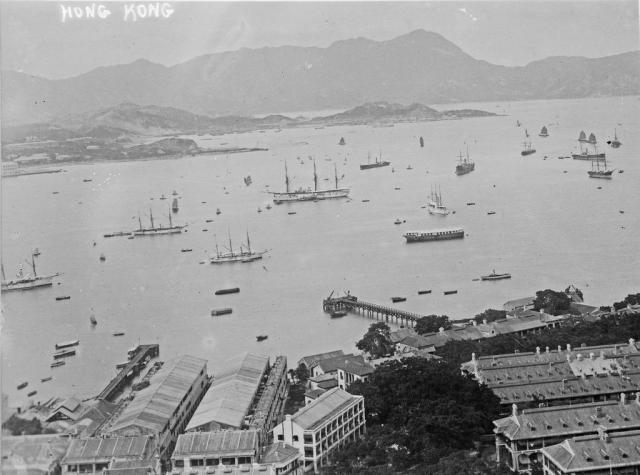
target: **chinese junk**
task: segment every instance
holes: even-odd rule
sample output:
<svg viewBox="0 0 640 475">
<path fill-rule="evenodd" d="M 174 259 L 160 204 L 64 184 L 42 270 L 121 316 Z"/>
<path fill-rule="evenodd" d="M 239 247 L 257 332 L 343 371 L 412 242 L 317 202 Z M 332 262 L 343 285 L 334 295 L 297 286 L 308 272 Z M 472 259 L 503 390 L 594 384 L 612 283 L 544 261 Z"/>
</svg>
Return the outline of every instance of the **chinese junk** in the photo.
<svg viewBox="0 0 640 475">
<path fill-rule="evenodd" d="M 32 256 L 32 260 L 31 264 L 33 272 L 33 275 L 24 273 L 22 265 L 19 265 L 15 280 L 6 280 L 3 265 L 2 268 L 2 277 L 1 290 L 2 292 L 14 290 L 28 290 L 40 287 L 51 286 L 53 283 L 53 278 L 61 274 L 58 273 L 42 276 L 37 275 L 34 257 Z"/>
<path fill-rule="evenodd" d="M 307 201 L 312 201 L 339 198 L 344 198 L 348 196 L 350 191 L 348 188 L 338 188 L 338 182 L 337 169 L 334 164 L 335 180 L 335 188 L 326 190 L 318 190 L 318 178 L 316 170 L 315 160 L 314 162 L 314 189 L 308 188 L 304 189 L 300 188 L 294 191 L 290 191 L 290 181 L 288 175 L 286 163 L 285 164 L 285 178 L 286 192 L 273 192 L 273 200 L 275 204 L 280 204 L 284 202 Z"/>
<path fill-rule="evenodd" d="M 408 243 L 442 240 L 446 240 L 464 238 L 464 232 L 463 228 L 451 228 L 447 229 L 443 229 L 427 231 L 413 231 L 407 232 L 403 235 Z"/>
</svg>

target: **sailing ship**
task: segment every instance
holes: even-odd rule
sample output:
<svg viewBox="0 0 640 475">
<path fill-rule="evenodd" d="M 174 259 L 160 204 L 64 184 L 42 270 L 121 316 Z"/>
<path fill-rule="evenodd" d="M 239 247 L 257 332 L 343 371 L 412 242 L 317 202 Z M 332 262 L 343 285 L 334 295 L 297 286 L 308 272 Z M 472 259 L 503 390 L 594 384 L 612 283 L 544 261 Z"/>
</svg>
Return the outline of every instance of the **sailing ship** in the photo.
<svg viewBox="0 0 640 475">
<path fill-rule="evenodd" d="M 588 142 L 589 143 L 595 145 L 597 142 L 596 138 L 593 132 L 589 135 Z"/>
<path fill-rule="evenodd" d="M 614 138 L 611 142 L 610 140 L 610 146 L 613 148 L 618 148 L 623 144 L 618 140 L 617 133 L 617 132 L 614 128 Z"/>
<path fill-rule="evenodd" d="M 461 175 L 469 173 L 475 169 L 475 163 L 469 160 L 468 146 L 467 151 L 466 157 L 463 157 L 462 152 L 460 152 L 459 157 L 459 162 L 456 167 L 455 171 L 456 175 Z"/>
<path fill-rule="evenodd" d="M 543 126 L 539 134 L 540 137 L 548 137 L 548 133 L 547 128 L 546 126 Z"/>
<path fill-rule="evenodd" d="M 608 170 L 606 166 L 606 158 L 603 162 L 603 169 L 600 168 L 600 160 L 592 161 L 592 170 L 588 171 L 588 177 L 592 178 L 612 179 L 612 174 L 614 170 Z M 594 161 L 595 163 L 595 169 L 594 166 Z"/>
<path fill-rule="evenodd" d="M 34 248 L 32 252 L 32 255 L 37 257 L 38 256 L 41 254 L 40 250 L 38 248 Z"/>
<path fill-rule="evenodd" d="M 583 149 L 581 145 L 581 149 L 580 154 L 572 153 L 572 158 L 578 160 L 605 160 L 605 153 L 598 153 L 596 144 L 594 148 L 593 154 L 589 152 L 588 148 Z"/>
<path fill-rule="evenodd" d="M 516 122 L 516 126 L 519 127 L 521 126 L 521 123 L 518 119 Z"/>
<path fill-rule="evenodd" d="M 174 198 L 172 204 L 172 210 L 174 213 L 178 212 L 179 209 L 178 202 L 177 198 Z"/>
<path fill-rule="evenodd" d="M 525 135 L 528 139 L 529 136 L 528 131 L 529 130 L 525 129 Z"/>
<path fill-rule="evenodd" d="M 432 188 L 428 205 L 428 213 L 435 215 L 446 216 L 449 214 L 449 210 L 443 204 L 442 200 L 441 191 L 436 191 Z"/>
<path fill-rule="evenodd" d="M 315 159 L 314 162 L 314 189 L 308 188 L 306 189 L 300 188 L 294 191 L 290 191 L 290 181 L 288 175 L 287 166 L 285 162 L 285 178 L 286 192 L 273 192 L 273 200 L 275 204 L 280 204 L 284 202 L 299 201 L 312 201 L 348 197 L 350 190 L 349 188 L 338 188 L 338 182 L 337 169 L 334 163 L 335 183 L 335 188 L 326 190 L 318 190 L 318 178 L 316 170 Z"/>
<path fill-rule="evenodd" d="M 373 168 L 384 167 L 390 165 L 390 161 L 383 161 L 381 160 L 382 156 L 381 152 L 380 152 L 378 157 L 376 157 L 375 162 L 371 163 L 370 160 L 370 153 L 368 156 L 368 163 L 366 164 L 360 164 L 360 170 L 372 169 Z"/>
<path fill-rule="evenodd" d="M 150 222 L 151 226 L 148 228 L 143 228 L 142 223 L 139 216 L 139 229 L 133 231 L 132 234 L 135 236 L 144 236 L 157 235 L 172 234 L 181 233 L 186 226 L 174 226 L 172 222 L 171 211 L 168 216 L 169 220 L 169 226 L 162 226 L 156 227 L 154 221 L 152 211 L 150 208 Z"/>
<path fill-rule="evenodd" d="M 48 286 L 52 286 L 54 277 L 60 275 L 60 273 L 42 276 L 37 275 L 34 256 L 32 254 L 31 264 L 34 275 L 28 274 L 25 275 L 22 264 L 18 265 L 18 271 L 14 280 L 6 280 L 3 264 L 2 267 L 2 274 L 1 291 L 3 292 L 13 290 L 28 290 L 40 287 Z"/>
<path fill-rule="evenodd" d="M 252 184 L 252 179 L 250 175 L 246 176 L 248 177 L 244 177 L 244 182 L 246 186 L 248 186 Z"/>
<path fill-rule="evenodd" d="M 419 139 L 420 147 L 424 147 L 424 140 L 422 136 L 421 135 Z"/>
<path fill-rule="evenodd" d="M 251 262 L 257 260 L 262 259 L 263 255 L 268 252 L 267 250 L 257 251 L 251 249 L 249 234 L 247 231 L 247 244 L 245 250 L 241 244 L 239 252 L 234 251 L 230 234 L 229 235 L 229 247 L 227 252 L 220 252 L 216 241 L 216 256 L 209 257 L 212 264 L 219 264 L 237 262 Z"/>
<path fill-rule="evenodd" d="M 528 142 L 525 141 L 523 144 L 524 146 L 524 150 L 521 151 L 521 155 L 524 156 L 532 154 L 536 152 L 536 150 L 532 148 L 532 145 L 530 141 Z"/>
<path fill-rule="evenodd" d="M 344 137 L 341 137 L 340 142 L 339 140 L 339 145 L 346 145 L 346 141 L 345 141 Z"/>
<path fill-rule="evenodd" d="M 93 326 L 97 325 L 97 321 L 93 312 L 93 308 L 89 318 L 91 325 Z"/>
<path fill-rule="evenodd" d="M 588 142 L 588 140 L 584 131 L 581 131 L 579 135 L 578 141 L 581 142 Z"/>
</svg>

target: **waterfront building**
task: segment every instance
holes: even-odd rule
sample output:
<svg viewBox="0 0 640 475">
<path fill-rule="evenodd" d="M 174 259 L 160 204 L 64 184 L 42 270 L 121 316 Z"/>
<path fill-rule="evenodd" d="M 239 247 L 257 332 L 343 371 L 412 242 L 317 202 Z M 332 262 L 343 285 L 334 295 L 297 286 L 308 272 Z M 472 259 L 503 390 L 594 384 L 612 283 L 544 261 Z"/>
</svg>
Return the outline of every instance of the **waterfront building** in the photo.
<svg viewBox="0 0 640 475">
<path fill-rule="evenodd" d="M 462 371 L 471 375 L 481 383 L 486 384 L 500 398 L 502 407 L 506 411 L 510 410 L 512 404 L 525 405 L 559 405 L 603 401 L 617 398 L 620 393 L 631 395 L 640 389 L 640 354 L 634 339 L 630 339 L 628 344 L 611 344 L 573 349 L 568 344 L 565 351 L 561 347 L 552 351 L 547 347 L 544 352 L 537 348 L 535 352 L 517 353 L 477 357 L 473 353 L 471 361 L 462 364 Z"/>
<path fill-rule="evenodd" d="M 527 297 L 510 300 L 503 304 L 503 310 L 509 313 L 513 313 L 530 309 L 534 309 L 534 304 L 535 296 L 530 296 L 532 297 Z"/>
<path fill-rule="evenodd" d="M 332 376 L 337 379 L 338 377 L 338 368 L 345 365 L 348 360 L 357 364 L 365 364 L 364 355 L 344 354 L 332 358 L 322 359 L 311 365 L 311 377 L 315 377 L 327 374 Z"/>
<path fill-rule="evenodd" d="M 530 473 L 533 462 L 541 460 L 540 452 L 542 448 L 557 444 L 571 437 L 597 434 L 598 430 L 603 428 L 610 432 L 618 432 L 640 430 L 640 393 L 629 402 L 623 392 L 620 397 L 620 401 L 611 401 L 536 408 L 519 411 L 514 403 L 511 416 L 494 421 L 497 462 L 507 464 L 512 471 L 519 473 Z"/>
<path fill-rule="evenodd" d="M 300 464 L 300 455 L 297 449 L 281 442 L 261 448 L 259 444 L 261 435 L 257 429 L 248 430 L 226 430 L 207 432 L 193 432 L 180 435 L 171 459 L 171 475 L 202 475 L 218 473 L 231 473 L 235 470 L 242 473 L 283 474 L 295 474 Z"/>
<path fill-rule="evenodd" d="M 356 440 L 365 433 L 365 420 L 364 397 L 353 395 L 339 388 L 334 388 L 321 395 L 315 400 L 292 415 L 287 415 L 284 421 L 273 429 L 274 441 L 282 442 L 296 447 L 302 457 L 305 471 L 316 471 L 328 462 L 333 451 L 351 441 Z"/>
<path fill-rule="evenodd" d="M 262 384 L 266 381 L 269 368 L 269 356 L 247 353 L 228 362 L 225 366 L 225 370 L 216 377 L 193 415 L 186 426 L 186 431 L 196 431 L 207 432 L 225 429 L 239 429 L 246 428 L 248 423 L 247 417 L 257 397 Z"/>
<path fill-rule="evenodd" d="M 122 411 L 114 422 L 103 430 L 102 434 L 126 436 L 152 435 L 156 437 L 160 456 L 164 459 L 168 457 L 178 435 L 182 432 L 209 385 L 206 360 L 187 355 L 183 355 L 166 362 L 150 380 L 150 385 L 139 391 L 133 400 Z"/>
<path fill-rule="evenodd" d="M 640 431 L 633 431 L 609 433 L 601 428 L 596 435 L 589 435 L 568 439 L 561 443 L 541 449 L 543 471 L 544 475 L 560 475 L 564 474 L 581 475 L 640 475 Z"/>
<path fill-rule="evenodd" d="M 346 390 L 348 389 L 349 385 L 355 381 L 367 381 L 370 375 L 374 372 L 375 368 L 367 362 L 361 361 L 357 358 L 345 358 L 337 364 L 338 385 L 341 389 Z"/>
<path fill-rule="evenodd" d="M 322 394 L 328 390 L 338 386 L 338 381 L 333 374 L 323 374 L 316 377 L 309 378 L 306 391 L 305 392 L 305 406 L 316 399 Z"/>
<path fill-rule="evenodd" d="M 81 437 L 91 437 L 97 434 L 100 429 L 116 412 L 120 405 L 97 399 L 81 402 L 74 397 L 70 397 L 57 404 L 46 419 L 47 423 L 54 423 L 57 429 Z"/>
<path fill-rule="evenodd" d="M 298 366 L 303 365 L 311 373 L 312 367 L 316 365 L 321 360 L 334 358 L 338 356 L 344 356 L 344 352 L 341 350 L 336 350 L 332 351 L 303 357 L 298 361 Z"/>
<path fill-rule="evenodd" d="M 420 350 L 433 353 L 436 349 L 432 341 L 425 337 L 420 335 L 410 328 L 404 328 L 396 331 L 390 332 L 390 337 L 391 341 L 395 346 L 396 352 L 402 354 Z"/>
<path fill-rule="evenodd" d="M 72 439 L 66 454 L 61 462 L 63 475 L 70 474 L 89 474 L 102 475 L 104 470 L 111 470 L 138 469 L 147 473 L 160 474 L 160 455 L 158 451 L 158 439 L 151 435 L 129 437 L 125 436 L 84 438 Z"/>
<path fill-rule="evenodd" d="M 19 168 L 17 163 L 13 161 L 5 161 L 3 160 L 1 164 L 1 172 L 2 176 L 15 176 L 19 174 Z"/>
<path fill-rule="evenodd" d="M 42 435 L 3 436 L 1 441 L 2 457 L 0 468 L 3 475 L 56 475 L 60 473 L 61 467 L 60 463 L 67 451 L 69 444 L 69 439 L 58 434 L 46 434 Z"/>
<path fill-rule="evenodd" d="M 265 383 L 260 386 L 258 390 L 257 401 L 253 407 L 251 413 L 246 422 L 248 427 L 261 431 L 261 438 L 263 445 L 271 434 L 271 430 L 274 426 L 282 421 L 284 412 L 284 407 L 289 391 L 289 381 L 287 377 L 287 360 L 285 356 L 278 356 L 268 371 L 268 376 Z"/>
</svg>

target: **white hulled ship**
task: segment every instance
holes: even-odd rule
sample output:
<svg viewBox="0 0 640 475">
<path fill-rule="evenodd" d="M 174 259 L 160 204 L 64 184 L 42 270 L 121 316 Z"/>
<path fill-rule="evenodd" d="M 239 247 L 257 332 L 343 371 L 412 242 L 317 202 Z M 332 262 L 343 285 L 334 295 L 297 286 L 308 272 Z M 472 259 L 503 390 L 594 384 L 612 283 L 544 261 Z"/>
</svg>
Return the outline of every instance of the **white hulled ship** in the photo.
<svg viewBox="0 0 640 475">
<path fill-rule="evenodd" d="M 7 280 L 5 276 L 4 268 L 2 265 L 2 276 L 1 291 L 3 292 L 13 290 L 27 290 L 53 285 L 53 278 L 61 274 L 58 273 L 44 276 L 38 276 L 36 270 L 35 261 L 32 254 L 32 263 L 33 275 L 24 273 L 23 266 L 19 265 L 15 280 Z"/>
<path fill-rule="evenodd" d="M 285 162 L 285 178 L 286 192 L 277 192 L 273 193 L 273 200 L 276 205 L 284 202 L 305 201 L 310 201 L 339 198 L 344 198 L 349 195 L 350 189 L 346 188 L 338 188 L 338 182 L 337 169 L 334 164 L 335 180 L 335 188 L 326 190 L 318 190 L 318 178 L 316 170 L 315 160 L 314 163 L 314 189 L 308 188 L 306 189 L 300 188 L 294 191 L 290 191 L 290 181 L 288 175 L 287 167 Z"/>
<path fill-rule="evenodd" d="M 229 247 L 227 252 L 220 252 L 216 241 L 216 256 L 209 257 L 212 264 L 217 264 L 237 262 L 251 262 L 257 260 L 262 259 L 263 255 L 268 252 L 267 250 L 257 251 L 251 249 L 249 234 L 247 233 L 246 249 L 241 244 L 239 252 L 234 251 L 231 238 L 229 233 Z"/>
<path fill-rule="evenodd" d="M 449 210 L 443 205 L 441 191 L 436 191 L 432 189 L 429 200 L 428 205 L 428 211 L 430 214 L 437 215 L 445 216 L 449 214 Z"/>
</svg>

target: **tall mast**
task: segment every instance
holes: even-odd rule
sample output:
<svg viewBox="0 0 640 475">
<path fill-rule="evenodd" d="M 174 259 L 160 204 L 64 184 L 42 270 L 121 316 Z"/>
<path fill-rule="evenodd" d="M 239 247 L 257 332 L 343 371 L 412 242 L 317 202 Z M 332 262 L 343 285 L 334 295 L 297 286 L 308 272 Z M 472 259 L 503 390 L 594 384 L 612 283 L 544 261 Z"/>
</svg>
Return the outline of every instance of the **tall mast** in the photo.
<svg viewBox="0 0 640 475">
<path fill-rule="evenodd" d="M 230 230 L 228 229 L 229 244 L 230 246 L 229 248 L 231 253 L 233 254 L 232 243 L 230 235 Z"/>
<path fill-rule="evenodd" d="M 33 254 L 32 255 L 32 267 L 34 275 L 34 277 L 37 277 L 36 267 L 35 264 L 35 260 Z"/>
<path fill-rule="evenodd" d="M 152 230 L 154 228 L 154 224 L 152 212 L 151 207 L 150 209 L 150 218 L 151 226 Z"/>
<path fill-rule="evenodd" d="M 466 148 L 466 159 L 468 162 L 469 158 L 469 148 L 467 143 Z"/>
<path fill-rule="evenodd" d="M 143 229 L 141 221 L 141 218 L 139 214 L 139 226 L 140 228 L 138 229 L 142 230 Z"/>
<path fill-rule="evenodd" d="M 250 242 L 248 230 L 247 231 L 247 246 L 249 254 L 251 253 Z"/>
<path fill-rule="evenodd" d="M 335 185 L 335 189 L 338 189 L 338 181 L 337 170 L 337 166 L 334 162 L 334 167 Z"/>
<path fill-rule="evenodd" d="M 214 234 L 214 240 L 215 242 L 216 254 L 219 259 L 220 255 L 217 240 L 217 235 Z"/>
<path fill-rule="evenodd" d="M 7 279 L 6 278 L 3 264 L 4 263 L 0 264 L 1 268 L 2 275 L 2 279 L 3 281 Z"/>
<path fill-rule="evenodd" d="M 290 187 L 290 183 L 288 175 L 287 164 L 285 160 L 285 176 L 286 192 L 289 193 Z"/>
<path fill-rule="evenodd" d="M 168 214 L 169 220 L 169 224 L 170 226 L 168 227 L 172 228 L 173 227 L 172 223 L 171 212 L 171 207 L 169 207 L 169 216 Z"/>
<path fill-rule="evenodd" d="M 317 176 L 315 159 L 313 159 L 314 178 L 314 191 L 317 191 L 318 178 Z"/>
</svg>

